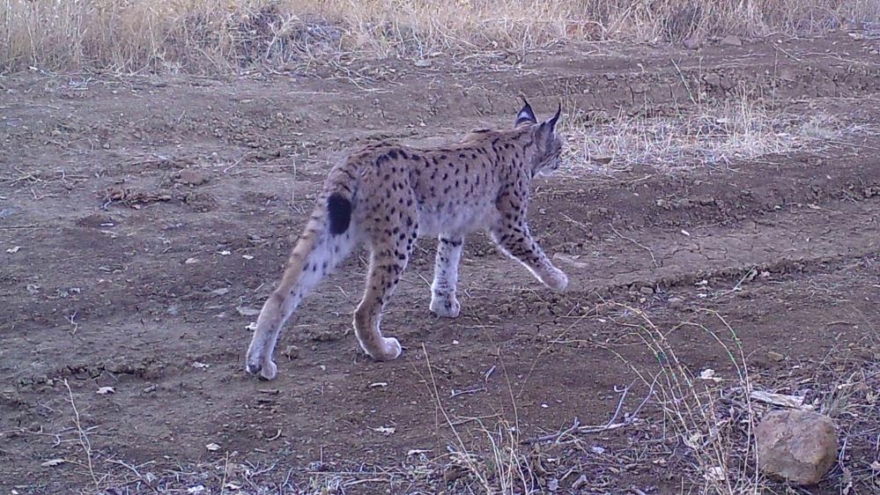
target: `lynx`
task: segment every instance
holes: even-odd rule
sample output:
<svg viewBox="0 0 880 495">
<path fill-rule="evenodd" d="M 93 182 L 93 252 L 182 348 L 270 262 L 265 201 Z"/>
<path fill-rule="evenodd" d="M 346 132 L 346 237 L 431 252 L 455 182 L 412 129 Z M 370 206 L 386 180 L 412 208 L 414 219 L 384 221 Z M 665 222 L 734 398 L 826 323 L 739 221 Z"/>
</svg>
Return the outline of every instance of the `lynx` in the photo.
<svg viewBox="0 0 880 495">
<path fill-rule="evenodd" d="M 563 141 L 555 132 L 562 105 L 551 119 L 539 123 L 526 99 L 509 130 L 480 129 L 467 134 L 460 142 L 443 147 L 421 149 L 386 142 L 370 145 L 351 153 L 330 170 L 316 207 L 291 254 L 279 285 L 262 307 L 246 358 L 246 371 L 268 380 L 276 378 L 277 367 L 272 358 L 280 331 L 310 290 L 358 245 L 364 242 L 370 251 L 369 268 L 362 300 L 354 312 L 353 327 L 361 348 L 376 361 L 395 360 L 402 352 L 398 339 L 383 336 L 380 325 L 383 308 L 388 303 L 406 267 L 418 237 L 437 236 L 439 241 L 435 259 L 430 310 L 440 317 L 458 317 L 461 307 L 456 295 L 459 263 L 465 234 L 486 230 L 502 252 L 524 265 L 539 281 L 554 290 L 563 291 L 569 282 L 565 273 L 554 266 L 530 233 L 526 217 L 532 178 L 550 173 L 559 167 Z"/>
</svg>

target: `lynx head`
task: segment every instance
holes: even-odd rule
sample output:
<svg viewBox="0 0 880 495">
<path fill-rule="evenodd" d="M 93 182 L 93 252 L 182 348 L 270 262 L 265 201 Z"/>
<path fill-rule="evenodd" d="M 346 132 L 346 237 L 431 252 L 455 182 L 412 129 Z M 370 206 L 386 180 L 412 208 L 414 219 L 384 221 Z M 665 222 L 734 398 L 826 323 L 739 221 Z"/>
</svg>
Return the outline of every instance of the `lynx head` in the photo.
<svg viewBox="0 0 880 495">
<path fill-rule="evenodd" d="M 532 169 L 532 175 L 548 175 L 559 168 L 563 142 L 562 138 L 556 134 L 555 128 L 561 113 L 561 104 L 559 104 L 556 114 L 548 120 L 539 123 L 529 103 L 523 98 L 524 105 L 517 115 L 514 125 L 515 128 L 527 128 L 527 135 L 532 138 L 526 152 L 528 162 Z"/>
</svg>

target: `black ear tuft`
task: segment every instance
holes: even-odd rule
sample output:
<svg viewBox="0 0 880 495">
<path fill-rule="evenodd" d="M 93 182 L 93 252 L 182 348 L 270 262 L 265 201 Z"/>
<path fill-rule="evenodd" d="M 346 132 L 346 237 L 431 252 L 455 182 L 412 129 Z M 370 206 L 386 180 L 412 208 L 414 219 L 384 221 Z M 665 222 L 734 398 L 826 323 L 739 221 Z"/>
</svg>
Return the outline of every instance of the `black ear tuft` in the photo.
<svg viewBox="0 0 880 495">
<path fill-rule="evenodd" d="M 524 96 L 523 99 L 524 105 L 517 115 L 515 122 L 514 127 L 517 127 L 524 124 L 534 124 L 538 122 L 531 107 L 527 101 Z"/>
<path fill-rule="evenodd" d="M 548 122 L 548 124 L 551 130 L 554 129 L 557 122 L 561 114 L 561 101 L 558 105 L 558 109 L 556 113 Z"/>
</svg>

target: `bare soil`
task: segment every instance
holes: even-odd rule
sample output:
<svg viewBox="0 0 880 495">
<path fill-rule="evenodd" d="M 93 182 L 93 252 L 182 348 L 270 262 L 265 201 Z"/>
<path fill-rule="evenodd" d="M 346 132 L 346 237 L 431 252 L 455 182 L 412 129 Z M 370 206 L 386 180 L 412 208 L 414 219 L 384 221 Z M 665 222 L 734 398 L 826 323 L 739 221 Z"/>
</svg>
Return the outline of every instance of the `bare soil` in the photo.
<svg viewBox="0 0 880 495">
<path fill-rule="evenodd" d="M 573 281 L 568 293 L 552 294 L 478 234 L 467 239 L 461 272 L 462 315 L 454 320 L 435 319 L 427 309 L 435 240 L 423 239 L 383 321 L 385 332 L 400 339 L 405 353 L 395 362 L 375 363 L 360 353 L 349 325 L 366 273 L 363 251 L 357 252 L 307 300 L 278 343 L 279 379 L 261 382 L 243 371 L 243 355 L 252 332 L 246 328 L 271 290 L 334 155 L 377 138 L 436 143 L 483 125 L 508 125 L 524 94 L 542 117 L 560 101 L 587 111 L 655 115 L 687 110 L 696 91 L 720 102 L 740 88 L 778 110 L 807 114 L 821 108 L 849 127 L 876 125 L 880 110 L 879 43 L 838 35 L 813 40 L 766 39 L 737 46 L 709 45 L 698 51 L 607 44 L 565 48 L 520 59 L 433 60 L 429 68 L 402 61 L 350 64 L 346 73 L 321 69 L 308 73 L 259 73 L 228 79 L 164 76 L 118 78 L 99 74 L 28 74 L 0 78 L 0 485 L 3 493 L 66 493 L 112 486 L 119 493 L 155 493 L 176 479 L 195 479 L 196 466 L 212 466 L 201 482 L 213 493 L 223 490 L 313 491 L 315 479 L 351 479 L 344 493 L 467 493 L 470 476 L 449 467 L 450 450 L 468 449 L 491 467 L 489 439 L 509 425 L 522 442 L 572 425 L 604 425 L 618 406 L 622 387 L 631 386 L 620 413 L 633 412 L 649 391 L 635 372 L 657 373 L 664 363 L 643 341 L 631 309 L 639 308 L 663 331 L 678 360 L 696 372 L 708 368 L 736 382 L 734 362 L 710 333 L 679 322 L 700 323 L 730 341 L 718 315 L 735 330 L 756 385 L 773 392 L 803 394 L 820 405 L 841 379 L 877 363 L 880 316 L 880 139 L 867 133 L 780 156 L 673 174 L 651 167 L 630 167 L 605 176 L 572 170 L 536 182 L 530 216 L 538 240 Z M 681 440 L 671 435 L 661 410 L 649 399 L 632 425 L 587 436 L 575 445 L 522 447 L 540 466 L 528 469 L 539 491 L 558 481 L 559 493 L 679 493 L 702 483 Z M 853 493 L 871 493 L 876 426 L 843 413 L 841 437 L 847 439 L 840 463 L 812 493 L 837 493 L 851 480 Z M 852 395 L 855 402 L 878 392 L 871 386 Z M 85 437 L 76 432 L 74 406 Z"/>
</svg>

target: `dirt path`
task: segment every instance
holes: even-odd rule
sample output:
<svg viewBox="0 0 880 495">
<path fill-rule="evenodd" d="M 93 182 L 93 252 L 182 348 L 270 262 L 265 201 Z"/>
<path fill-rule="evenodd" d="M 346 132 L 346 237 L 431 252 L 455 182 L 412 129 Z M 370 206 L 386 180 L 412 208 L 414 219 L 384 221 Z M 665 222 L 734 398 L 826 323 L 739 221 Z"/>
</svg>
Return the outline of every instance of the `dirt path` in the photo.
<svg viewBox="0 0 880 495">
<path fill-rule="evenodd" d="M 0 103 L 0 301 L 0 484 L 6 493 L 57 493 L 62 488 L 94 486 L 73 421 L 72 396 L 99 474 L 140 465 L 139 474 L 201 462 L 245 466 L 275 484 L 309 489 L 307 468 L 331 473 L 362 465 L 407 468 L 448 454 L 448 446 L 461 447 L 447 422 L 454 423 L 463 443 L 477 452 L 498 424 L 516 425 L 521 440 L 556 431 L 577 419 L 583 424 L 605 424 L 618 405 L 620 388 L 636 382 L 622 408 L 632 412 L 648 391 L 635 372 L 658 369 L 656 357 L 635 328 L 637 307 L 663 331 L 678 360 L 695 371 L 710 368 L 731 379 L 732 361 L 710 332 L 678 323 L 688 321 L 725 335 L 722 319 L 735 330 L 759 385 L 784 392 L 821 393 L 817 378 L 830 369 L 849 371 L 878 356 L 880 277 L 880 140 L 867 134 L 829 143 L 822 151 L 803 151 L 688 173 L 667 174 L 642 166 L 607 176 L 574 173 L 538 182 L 531 214 L 534 232 L 572 280 L 572 290 L 562 296 L 546 291 L 516 264 L 496 253 L 483 235 L 467 239 L 462 271 L 463 315 L 454 321 L 434 319 L 427 310 L 433 241 L 423 240 L 383 323 L 405 345 L 403 359 L 382 365 L 363 358 L 349 329 L 366 266 L 356 254 L 303 305 L 296 327 L 287 327 L 279 345 L 279 380 L 265 384 L 243 374 L 242 356 L 250 336 L 247 326 L 271 289 L 328 166 L 328 155 L 371 138 L 388 137 L 418 141 L 454 135 L 483 123 L 505 125 L 522 92 L 544 113 L 559 99 L 584 110 L 664 113 L 688 102 L 698 89 L 715 99 L 729 97 L 737 86 L 764 95 L 781 108 L 808 111 L 820 106 L 849 127 L 877 124 L 880 57 L 868 42 L 839 38 L 709 48 L 701 53 L 605 47 L 597 54 L 569 49 L 507 71 L 440 62 L 421 70 L 402 63 L 371 76 L 370 67 L 353 68 L 362 80 L 320 79 L 303 75 L 219 82 L 187 78 L 116 80 L 50 76 L 6 79 Z M 561 478 L 560 487 L 572 493 L 616 493 L 633 485 L 649 493 L 675 493 L 680 482 L 669 468 L 692 462 L 672 445 L 643 443 L 663 429 L 662 414 L 647 407 L 643 427 L 597 434 L 594 451 L 564 450 L 543 468 Z M 394 494 L 465 482 L 440 470 L 378 485 Z M 844 431 L 850 438 L 847 466 L 861 474 L 877 455 L 863 430 Z M 838 493 L 842 472 L 835 472 L 815 493 Z M 570 488 L 582 472 L 590 478 L 589 492 Z M 377 487 L 365 482 L 346 491 L 370 493 Z M 40 465 L 51 458 L 71 461 L 53 468 Z M 132 484 L 130 493 L 151 493 L 146 485 Z"/>
</svg>

